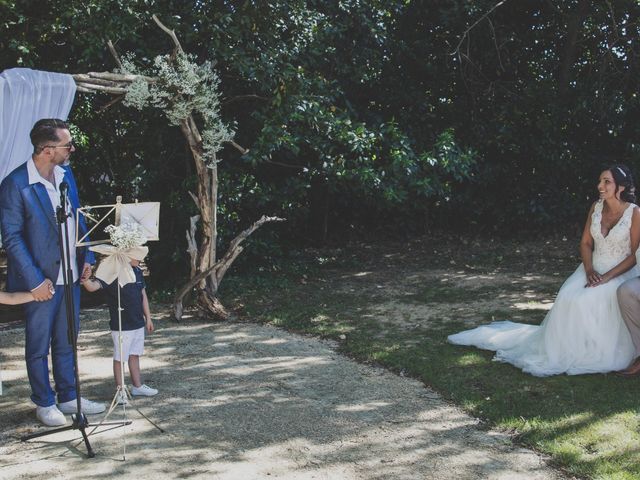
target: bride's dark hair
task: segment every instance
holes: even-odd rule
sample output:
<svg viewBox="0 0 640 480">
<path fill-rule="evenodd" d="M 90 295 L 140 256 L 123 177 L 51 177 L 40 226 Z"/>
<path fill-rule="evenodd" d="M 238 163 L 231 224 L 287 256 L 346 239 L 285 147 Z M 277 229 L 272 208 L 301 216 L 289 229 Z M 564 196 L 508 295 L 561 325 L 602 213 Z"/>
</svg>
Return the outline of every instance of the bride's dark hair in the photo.
<svg viewBox="0 0 640 480">
<path fill-rule="evenodd" d="M 619 187 L 623 186 L 626 188 L 620 194 L 620 199 L 627 202 L 634 203 L 636 202 L 635 187 L 632 173 L 626 165 L 622 164 L 613 164 L 604 169 L 611 172 L 616 185 L 616 192 Z"/>
</svg>

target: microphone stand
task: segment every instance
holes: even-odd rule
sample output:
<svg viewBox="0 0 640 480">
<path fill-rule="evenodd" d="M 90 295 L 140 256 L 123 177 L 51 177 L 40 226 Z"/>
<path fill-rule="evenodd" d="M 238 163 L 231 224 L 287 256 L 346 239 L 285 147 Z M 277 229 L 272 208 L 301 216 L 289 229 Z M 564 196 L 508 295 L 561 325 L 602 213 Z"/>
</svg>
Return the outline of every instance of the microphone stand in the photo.
<svg viewBox="0 0 640 480">
<path fill-rule="evenodd" d="M 63 262 L 63 276 L 64 292 L 69 341 L 73 352 L 73 364 L 75 376 L 76 404 L 76 413 L 71 415 L 72 424 L 58 428 L 21 437 L 22 442 L 32 439 L 64 431 L 75 429 L 80 431 L 87 449 L 87 456 L 92 459 L 95 454 L 89 442 L 86 429 L 89 425 L 86 415 L 81 410 L 81 401 L 77 346 L 77 337 L 75 321 L 75 311 L 73 299 L 73 275 L 70 262 L 69 231 L 66 219 L 72 215 L 67 212 L 68 196 L 68 183 L 64 180 L 60 185 L 60 206 L 57 207 L 56 216 L 58 227 L 60 254 Z"/>
</svg>

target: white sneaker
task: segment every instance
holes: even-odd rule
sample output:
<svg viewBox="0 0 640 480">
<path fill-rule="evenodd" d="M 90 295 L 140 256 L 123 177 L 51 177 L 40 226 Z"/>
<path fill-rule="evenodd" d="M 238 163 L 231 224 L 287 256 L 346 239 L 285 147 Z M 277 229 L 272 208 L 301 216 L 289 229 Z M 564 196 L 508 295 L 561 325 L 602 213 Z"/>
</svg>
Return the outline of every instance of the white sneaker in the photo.
<svg viewBox="0 0 640 480">
<path fill-rule="evenodd" d="M 60 426 L 64 426 L 66 423 L 66 419 L 63 413 L 59 410 L 55 404 L 47 407 L 37 406 L 36 411 L 36 415 L 39 421 L 45 425 L 51 427 Z"/>
<path fill-rule="evenodd" d="M 132 386 L 131 391 L 132 395 L 137 396 L 155 396 L 158 392 L 158 390 L 150 387 L 144 384 L 143 384 L 139 387 Z"/>
<path fill-rule="evenodd" d="M 127 405 L 129 404 L 126 393 L 122 390 L 121 390 L 117 392 L 117 397 L 116 404 L 119 405 Z"/>
<path fill-rule="evenodd" d="M 81 411 L 86 414 L 96 414 L 104 412 L 106 408 L 103 403 L 93 402 L 84 398 L 81 398 Z M 77 412 L 77 403 L 76 399 L 69 401 L 58 404 L 58 407 L 61 412 L 67 414 L 72 414 Z"/>
</svg>

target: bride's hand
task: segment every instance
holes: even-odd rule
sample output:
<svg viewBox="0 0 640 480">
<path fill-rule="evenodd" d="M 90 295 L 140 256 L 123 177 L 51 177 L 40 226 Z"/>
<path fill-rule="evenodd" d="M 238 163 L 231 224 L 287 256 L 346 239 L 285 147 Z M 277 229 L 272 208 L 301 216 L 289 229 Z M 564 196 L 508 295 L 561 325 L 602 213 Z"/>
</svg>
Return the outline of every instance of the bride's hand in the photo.
<svg viewBox="0 0 640 480">
<path fill-rule="evenodd" d="M 597 286 L 602 285 L 606 283 L 612 279 L 612 277 L 607 273 L 603 274 L 605 275 L 600 276 L 600 279 L 598 283 L 592 286 Z"/>
<path fill-rule="evenodd" d="M 591 287 L 599 285 L 602 281 L 603 277 L 597 272 L 596 271 L 591 269 L 591 270 L 586 271 L 587 285 L 586 283 L 585 287 Z"/>
</svg>

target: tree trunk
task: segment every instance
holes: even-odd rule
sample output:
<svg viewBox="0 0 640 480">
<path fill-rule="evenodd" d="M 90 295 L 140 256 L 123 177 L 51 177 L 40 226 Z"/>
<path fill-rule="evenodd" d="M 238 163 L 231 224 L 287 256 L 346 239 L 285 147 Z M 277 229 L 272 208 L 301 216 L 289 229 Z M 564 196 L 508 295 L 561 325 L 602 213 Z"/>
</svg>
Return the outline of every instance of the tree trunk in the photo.
<svg viewBox="0 0 640 480">
<path fill-rule="evenodd" d="M 580 0 L 576 9 L 572 14 L 567 25 L 567 32 L 563 48 L 560 57 L 560 63 L 558 75 L 558 90 L 561 96 L 567 93 L 569 86 L 571 69 L 576 60 L 578 52 L 578 42 L 581 32 L 583 23 L 589 11 L 590 2 L 586 0 Z"/>
<path fill-rule="evenodd" d="M 329 188 L 327 180 L 321 176 L 317 176 L 311 179 L 311 188 L 309 189 L 310 221 L 309 225 L 311 236 L 316 244 L 323 245 L 326 243 L 328 235 L 329 212 L 330 198 Z"/>
<path fill-rule="evenodd" d="M 321 240 L 323 246 L 327 243 L 328 235 L 329 224 L 330 202 L 330 190 L 327 184 L 325 191 L 323 206 L 322 223 Z"/>
<path fill-rule="evenodd" d="M 211 183 L 210 184 L 210 195 L 212 208 L 211 223 L 211 238 L 209 252 L 209 266 L 213 265 L 217 260 L 217 206 L 218 184 L 217 159 L 214 159 L 214 163 L 210 170 Z M 207 278 L 206 287 L 208 292 L 212 295 L 216 295 L 218 290 L 219 284 L 217 277 L 213 273 Z"/>
<path fill-rule="evenodd" d="M 181 123 L 180 127 L 187 140 L 194 159 L 197 175 L 197 204 L 201 217 L 201 229 L 200 244 L 196 263 L 198 272 L 206 271 L 215 261 L 211 256 L 211 248 L 213 232 L 213 228 L 212 220 L 214 216 L 215 201 L 212 197 L 212 179 L 211 171 L 204 162 L 202 155 L 202 141 L 199 132 L 191 115 Z M 206 288 L 206 281 L 203 279 L 199 285 L 201 289 Z M 216 184 L 217 182 L 217 170 L 216 172 Z M 214 167 L 216 171 L 218 167 Z"/>
<path fill-rule="evenodd" d="M 217 157 L 210 165 L 206 164 L 203 156 L 202 139 L 193 116 L 189 116 L 180 122 L 180 128 L 187 142 L 193 158 L 198 181 L 196 195 L 189 192 L 197 205 L 200 215 L 190 218 L 190 228 L 186 233 L 188 249 L 191 260 L 190 280 L 177 292 L 174 301 L 174 313 L 176 320 L 180 320 L 184 312 L 183 299 L 194 287 L 198 290 L 197 301 L 200 308 L 210 313 L 216 318 L 227 318 L 229 314 L 217 297 L 219 286 L 228 269 L 243 249 L 240 244 L 254 231 L 266 222 L 284 220 L 277 217 L 264 216 L 238 235 L 232 242 L 222 258 L 217 260 L 217 206 L 218 184 Z M 89 72 L 91 73 L 73 75 L 78 91 L 90 93 L 100 92 L 118 95 L 109 106 L 126 96 L 128 84 L 140 78 L 149 83 L 157 82 L 156 78 L 107 72 Z M 157 25 L 171 37 L 175 45 L 174 55 L 183 51 L 175 32 L 163 25 L 154 14 L 153 19 Z M 110 40 L 108 44 L 118 66 L 123 66 Z M 197 241 L 196 226 L 198 218 L 201 222 L 200 242 Z M 231 144 L 244 154 L 248 151 L 231 140 Z"/>
<path fill-rule="evenodd" d="M 211 294 L 205 289 L 199 291 L 197 303 L 201 310 L 206 312 L 212 314 L 215 318 L 224 320 L 229 318 L 229 313 L 224 306 L 220 301 L 217 296 Z"/>
<path fill-rule="evenodd" d="M 214 161 L 212 166 L 207 166 L 202 156 L 202 141 L 194 119 L 190 116 L 179 125 L 189 145 L 195 164 L 197 175 L 197 194 L 194 198 L 199 209 L 201 220 L 201 230 L 199 246 L 197 253 L 195 273 L 191 278 L 203 272 L 210 271 L 216 262 L 217 220 L 217 195 L 218 187 L 217 162 Z M 198 305 L 218 318 L 224 319 L 228 318 L 228 313 L 217 297 L 219 282 L 213 269 L 207 277 L 200 279 L 197 285 L 198 295 Z M 176 319 L 180 319 L 182 306 L 179 311 L 175 309 Z"/>
</svg>

